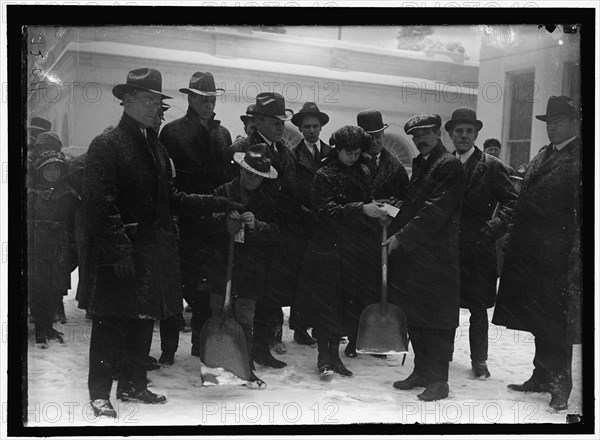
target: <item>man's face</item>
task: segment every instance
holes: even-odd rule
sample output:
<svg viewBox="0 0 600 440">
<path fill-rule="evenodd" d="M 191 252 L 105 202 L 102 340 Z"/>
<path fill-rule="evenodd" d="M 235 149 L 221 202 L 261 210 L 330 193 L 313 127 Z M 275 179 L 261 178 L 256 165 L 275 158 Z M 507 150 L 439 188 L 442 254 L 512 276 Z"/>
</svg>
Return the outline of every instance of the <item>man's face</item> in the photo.
<svg viewBox="0 0 600 440">
<path fill-rule="evenodd" d="M 244 127 L 244 130 L 247 136 L 251 136 L 256 130 L 257 126 L 256 122 L 254 118 L 250 118 L 246 120 L 246 123 Z"/>
<path fill-rule="evenodd" d="M 300 129 L 305 140 L 311 143 L 316 143 L 319 139 L 320 134 L 321 130 L 321 125 L 318 117 L 314 116 L 305 116 L 302 121 Z"/>
<path fill-rule="evenodd" d="M 431 128 L 419 128 L 412 131 L 411 134 L 415 145 L 419 151 L 423 156 L 429 154 L 437 145 L 441 135 L 439 128 L 435 131 Z"/>
<path fill-rule="evenodd" d="M 207 96 L 190 93 L 188 96 L 188 102 L 190 106 L 197 113 L 199 117 L 202 121 L 206 121 L 210 120 L 213 116 L 216 103 L 216 96 Z"/>
<path fill-rule="evenodd" d="M 370 135 L 372 139 L 371 143 L 371 147 L 366 151 L 368 154 L 373 156 L 378 154 L 382 151 L 384 144 L 384 132 L 383 130 L 375 133 L 371 133 Z"/>
<path fill-rule="evenodd" d="M 500 154 L 500 148 L 494 145 L 487 147 L 484 150 L 485 153 L 496 157 L 499 158 Z"/>
<path fill-rule="evenodd" d="M 576 120 L 572 120 L 566 115 L 557 115 L 548 117 L 546 121 L 546 128 L 549 140 L 554 145 L 558 144 L 572 137 L 576 136 L 577 132 Z"/>
<path fill-rule="evenodd" d="M 252 191 L 258 188 L 263 180 L 263 176 L 257 174 L 247 170 L 243 168 L 240 168 L 240 186 L 244 189 L 248 191 Z"/>
<path fill-rule="evenodd" d="M 450 134 L 451 139 L 457 152 L 460 154 L 466 153 L 468 151 L 472 148 L 477 137 L 478 132 L 475 128 L 474 124 L 466 123 L 459 123 L 455 125 Z"/>
<path fill-rule="evenodd" d="M 272 142 L 277 142 L 281 141 L 283 135 L 284 127 L 284 121 L 277 118 L 264 115 L 257 115 L 257 117 L 255 118 L 258 131 L 268 140 Z"/>
<path fill-rule="evenodd" d="M 123 102 L 125 113 L 135 120 L 141 127 L 148 128 L 153 126 L 155 116 L 157 115 L 162 103 L 161 96 L 155 93 L 144 91 L 139 91 L 132 94 L 126 94 Z"/>
</svg>

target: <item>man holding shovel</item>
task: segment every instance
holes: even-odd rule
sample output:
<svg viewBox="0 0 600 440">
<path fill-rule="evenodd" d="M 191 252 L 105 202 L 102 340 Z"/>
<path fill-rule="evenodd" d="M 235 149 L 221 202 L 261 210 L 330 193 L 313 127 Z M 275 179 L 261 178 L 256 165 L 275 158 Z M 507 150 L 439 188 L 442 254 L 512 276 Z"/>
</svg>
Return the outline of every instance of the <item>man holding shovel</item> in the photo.
<svg viewBox="0 0 600 440">
<path fill-rule="evenodd" d="M 427 387 L 418 397 L 425 402 L 446 398 L 449 392 L 448 381 L 449 360 L 453 349 L 455 330 L 459 323 L 460 278 L 459 268 L 458 231 L 462 198 L 465 184 L 465 172 L 460 160 L 450 154 L 440 140 L 441 117 L 435 114 L 419 114 L 410 118 L 405 125 L 405 132 L 411 136 L 420 153 L 413 161 L 413 171 L 404 204 L 390 226 L 392 234 L 384 243 L 390 253 L 390 278 L 391 302 L 401 307 L 406 314 L 409 336 L 415 353 L 414 370 L 408 378 L 394 383 L 394 387 L 401 390 L 408 390 L 418 387 Z"/>
</svg>

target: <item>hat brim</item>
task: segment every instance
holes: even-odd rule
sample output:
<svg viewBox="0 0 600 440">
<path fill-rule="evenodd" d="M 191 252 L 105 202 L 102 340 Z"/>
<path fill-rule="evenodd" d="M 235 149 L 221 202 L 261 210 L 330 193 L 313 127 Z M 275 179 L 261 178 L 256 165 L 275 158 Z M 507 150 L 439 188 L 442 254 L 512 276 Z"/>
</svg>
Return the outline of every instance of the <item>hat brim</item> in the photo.
<svg viewBox="0 0 600 440">
<path fill-rule="evenodd" d="M 421 125 L 412 127 L 404 132 L 406 132 L 406 134 L 410 134 L 413 131 L 419 129 L 425 129 L 434 128 L 437 130 L 441 127 L 437 124 L 430 124 L 426 125 Z"/>
<path fill-rule="evenodd" d="M 35 131 L 40 133 L 48 131 L 50 131 L 45 128 L 37 126 L 28 126 L 27 128 L 28 132 L 30 130 Z"/>
<path fill-rule="evenodd" d="M 322 112 L 300 112 L 293 115 L 291 119 L 292 124 L 299 128 L 301 127 L 301 123 L 302 119 L 306 116 L 314 116 L 318 117 L 321 126 L 325 126 L 329 121 L 329 116 Z"/>
<path fill-rule="evenodd" d="M 293 110 L 289 109 L 285 109 L 286 114 L 284 115 L 274 115 L 262 112 L 256 111 L 247 112 L 249 113 L 247 114 L 252 116 L 256 115 L 263 115 L 271 117 L 276 118 L 283 121 L 289 121 L 293 118 L 294 114 Z"/>
<path fill-rule="evenodd" d="M 371 134 L 377 133 L 382 131 L 388 128 L 389 126 L 389 124 L 384 123 L 382 127 L 380 129 L 374 130 L 369 131 L 365 130 L 366 133 Z"/>
<path fill-rule="evenodd" d="M 246 124 L 249 119 L 254 118 L 254 116 L 250 115 L 241 115 L 240 118 L 243 123 Z"/>
<path fill-rule="evenodd" d="M 234 161 L 239 164 L 243 168 L 256 174 L 266 178 L 273 179 L 277 178 L 278 174 L 276 169 L 271 165 L 269 172 L 262 172 L 255 169 L 248 164 L 244 161 L 245 153 L 239 152 L 234 154 Z"/>
<path fill-rule="evenodd" d="M 178 90 L 181 91 L 179 92 L 186 94 L 192 94 L 204 96 L 220 96 L 224 94 L 226 90 L 218 88 L 214 92 L 210 91 L 203 91 L 195 89 L 186 88 L 182 88 Z"/>
<path fill-rule="evenodd" d="M 481 129 L 483 125 L 482 121 L 478 120 L 459 119 L 455 119 L 453 120 L 448 120 L 444 126 L 445 130 L 450 133 L 454 127 L 456 125 L 461 123 L 468 124 L 473 124 L 478 132 Z"/>
<path fill-rule="evenodd" d="M 563 115 L 565 115 L 571 118 L 576 117 L 578 113 L 570 111 L 564 111 L 566 112 L 561 112 L 557 113 L 540 115 L 536 115 L 535 118 L 543 122 L 546 122 L 548 117 Z"/>
<path fill-rule="evenodd" d="M 133 85 L 129 84 L 119 84 L 114 86 L 112 90 L 113 95 L 119 99 L 124 101 L 124 96 L 129 93 L 137 91 L 145 91 L 153 93 L 160 95 L 162 99 L 173 99 L 172 97 L 164 94 L 160 91 L 155 90 Z"/>
</svg>

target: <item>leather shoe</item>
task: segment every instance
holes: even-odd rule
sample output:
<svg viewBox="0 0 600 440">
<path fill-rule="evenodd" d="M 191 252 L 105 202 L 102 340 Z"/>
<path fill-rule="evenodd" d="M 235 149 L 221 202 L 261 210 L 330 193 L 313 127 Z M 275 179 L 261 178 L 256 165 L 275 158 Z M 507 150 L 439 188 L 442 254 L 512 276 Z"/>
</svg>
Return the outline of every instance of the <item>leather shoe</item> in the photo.
<svg viewBox="0 0 600 440">
<path fill-rule="evenodd" d="M 339 361 L 335 363 L 332 367 L 333 371 L 334 371 L 342 376 L 349 377 L 353 376 L 353 373 L 345 367 L 343 363 L 342 363 L 340 359 Z"/>
<path fill-rule="evenodd" d="M 194 344 L 193 346 L 192 344 L 191 355 L 195 357 L 200 357 L 200 349 L 199 345 Z"/>
<path fill-rule="evenodd" d="M 294 341 L 302 345 L 312 345 L 316 344 L 317 341 L 309 335 L 306 329 L 296 329 L 294 332 Z"/>
<path fill-rule="evenodd" d="M 439 400 L 448 397 L 449 391 L 449 387 L 447 382 L 435 382 L 428 385 L 424 392 L 416 396 L 421 400 L 429 402 Z"/>
<path fill-rule="evenodd" d="M 410 390 L 417 387 L 426 387 L 430 384 L 426 379 L 418 375 L 413 372 L 413 373 L 403 380 L 394 382 L 393 387 L 400 390 Z"/>
<path fill-rule="evenodd" d="M 163 365 L 173 365 L 174 363 L 174 353 L 171 353 L 163 352 L 160 357 L 158 362 Z"/>
<path fill-rule="evenodd" d="M 136 391 L 132 388 L 128 389 L 117 390 L 117 398 L 125 402 L 129 401 L 150 404 L 161 404 L 166 403 L 167 398 L 163 395 L 156 394 L 146 389 L 140 391 Z"/>
<path fill-rule="evenodd" d="M 489 378 L 491 374 L 490 373 L 487 366 L 486 361 L 472 361 L 472 369 L 474 370 L 476 378 L 481 378 L 485 379 Z"/>
<path fill-rule="evenodd" d="M 531 379 L 529 379 L 522 384 L 510 384 L 506 386 L 514 391 L 525 392 L 544 392 L 548 390 L 546 388 L 543 384 Z"/>
<path fill-rule="evenodd" d="M 356 344 L 351 341 L 348 344 L 345 348 L 344 352 L 347 357 L 352 358 L 356 358 L 358 354 L 357 353 L 356 348 Z"/>
<path fill-rule="evenodd" d="M 253 354 L 253 361 L 261 365 L 271 367 L 277 369 L 283 368 L 288 365 L 284 362 L 279 360 L 273 357 L 270 352 L 267 353 Z"/>
<path fill-rule="evenodd" d="M 146 368 L 147 371 L 151 371 L 154 370 L 162 368 L 159 366 L 157 359 L 151 356 L 148 356 L 145 364 Z"/>
<path fill-rule="evenodd" d="M 116 418 L 117 415 L 115 410 L 111 403 L 109 399 L 96 399 L 92 401 L 91 400 L 90 404 L 96 417 L 104 416 Z"/>
</svg>

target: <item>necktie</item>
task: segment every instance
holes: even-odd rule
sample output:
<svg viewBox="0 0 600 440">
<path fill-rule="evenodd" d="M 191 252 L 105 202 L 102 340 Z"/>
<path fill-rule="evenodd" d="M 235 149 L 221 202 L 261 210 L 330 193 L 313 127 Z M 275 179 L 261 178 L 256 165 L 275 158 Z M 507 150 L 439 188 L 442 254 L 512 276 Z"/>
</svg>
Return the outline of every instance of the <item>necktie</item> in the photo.
<svg viewBox="0 0 600 440">
<path fill-rule="evenodd" d="M 412 181 L 416 180 L 420 175 L 422 170 L 423 164 L 425 163 L 425 159 L 420 155 L 413 159 L 413 166 L 411 180 Z"/>
<path fill-rule="evenodd" d="M 552 144 L 550 144 L 547 149 L 546 154 L 544 158 L 544 162 L 548 160 L 556 151 L 556 149 L 554 145 Z"/>
<path fill-rule="evenodd" d="M 378 170 L 377 159 L 377 157 L 375 156 L 370 156 L 369 159 L 369 168 L 371 172 L 372 178 L 374 178 Z"/>
<path fill-rule="evenodd" d="M 318 149 L 317 148 L 315 144 L 313 144 L 314 153 L 313 154 L 314 158 L 316 163 L 319 163 L 320 158 L 320 154 Z"/>
</svg>

